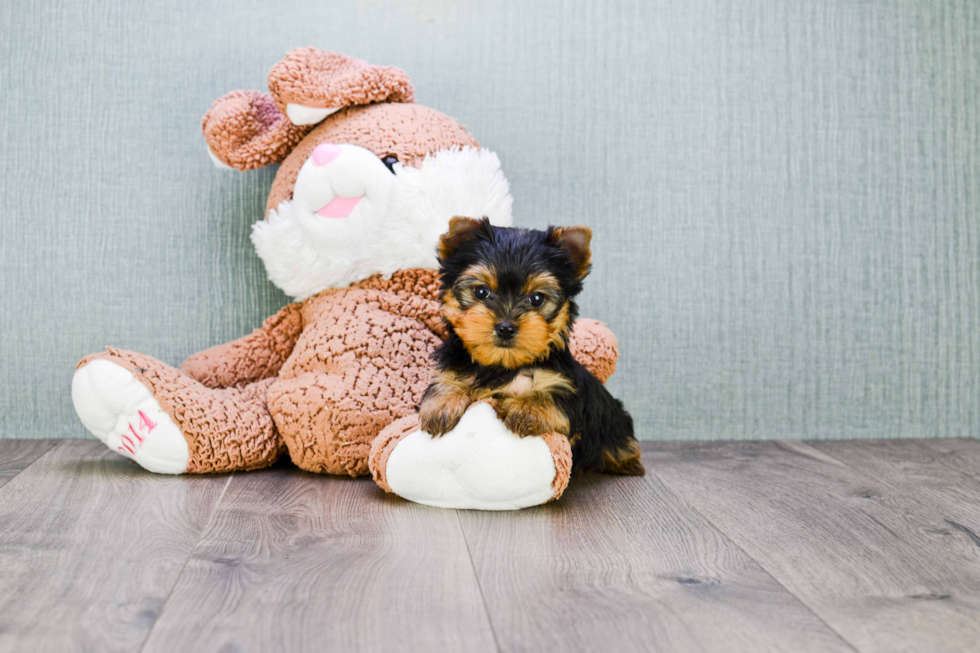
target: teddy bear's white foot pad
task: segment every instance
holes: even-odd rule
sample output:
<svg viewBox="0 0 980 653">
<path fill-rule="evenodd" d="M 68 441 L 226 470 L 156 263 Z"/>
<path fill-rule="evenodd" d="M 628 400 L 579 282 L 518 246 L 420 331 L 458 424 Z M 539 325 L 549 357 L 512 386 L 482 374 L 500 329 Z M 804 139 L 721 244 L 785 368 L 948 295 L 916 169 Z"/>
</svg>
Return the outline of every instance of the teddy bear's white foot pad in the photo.
<svg viewBox="0 0 980 653">
<path fill-rule="evenodd" d="M 133 460 L 147 470 L 158 473 L 177 474 L 182 473 L 188 468 L 189 450 L 185 437 L 170 417 L 160 406 L 147 387 L 135 378 L 129 370 L 107 360 L 95 359 L 75 372 L 72 383 L 72 398 L 76 412 L 86 428 L 111 449 Z"/>
<path fill-rule="evenodd" d="M 495 510 L 513 510 L 544 503 L 555 495 L 554 483 L 556 470 L 553 454 L 547 443 L 540 437 L 521 438 L 508 430 L 488 404 L 479 404 L 471 407 L 452 431 L 437 439 L 422 431 L 414 431 L 399 442 L 388 458 L 385 472 L 388 485 L 395 494 L 417 503 L 444 508 Z"/>
</svg>

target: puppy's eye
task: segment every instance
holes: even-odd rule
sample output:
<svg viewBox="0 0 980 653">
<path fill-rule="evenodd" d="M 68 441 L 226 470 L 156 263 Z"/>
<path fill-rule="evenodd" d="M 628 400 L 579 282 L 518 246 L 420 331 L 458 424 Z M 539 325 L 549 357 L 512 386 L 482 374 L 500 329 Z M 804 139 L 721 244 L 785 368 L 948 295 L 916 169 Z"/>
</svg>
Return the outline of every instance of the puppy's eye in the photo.
<svg viewBox="0 0 980 653">
<path fill-rule="evenodd" d="M 479 285 L 474 291 L 474 296 L 479 300 L 483 300 L 487 299 L 490 295 L 490 288 L 485 285 Z"/>
<path fill-rule="evenodd" d="M 528 300 L 531 305 L 536 308 L 541 307 L 545 301 L 545 297 L 542 293 L 538 292 L 533 292 L 528 296 Z"/>
<path fill-rule="evenodd" d="M 392 174 L 395 173 L 394 169 L 394 165 L 399 162 L 397 156 L 393 155 L 387 155 L 381 159 L 382 163 L 387 167 Z"/>
</svg>

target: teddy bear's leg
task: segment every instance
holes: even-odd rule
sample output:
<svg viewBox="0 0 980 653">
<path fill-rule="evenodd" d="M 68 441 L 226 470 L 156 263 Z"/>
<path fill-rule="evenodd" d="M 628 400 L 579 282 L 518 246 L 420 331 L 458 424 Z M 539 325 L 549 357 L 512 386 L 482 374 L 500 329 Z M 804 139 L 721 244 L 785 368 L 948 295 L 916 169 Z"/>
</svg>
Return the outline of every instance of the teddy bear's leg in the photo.
<svg viewBox="0 0 980 653">
<path fill-rule="evenodd" d="M 246 336 L 224 344 L 218 345 L 192 355 L 179 366 L 181 372 L 211 388 L 226 388 L 248 384 L 275 376 L 291 353 L 303 329 L 301 304 L 295 303 L 284 307 L 274 315 L 266 319 L 261 327 Z"/>
<path fill-rule="evenodd" d="M 266 393 L 272 380 L 261 381 L 238 388 L 211 389 L 168 365 L 142 354 L 109 348 L 106 353 L 89 356 L 80 362 L 73 379 L 72 396 L 76 411 L 86 428 L 113 450 L 133 460 L 148 470 L 160 473 L 202 473 L 252 469 L 271 465 L 284 449 L 266 405 Z"/>
<path fill-rule="evenodd" d="M 397 399 L 390 396 L 383 387 L 375 388 L 376 392 L 354 387 L 357 382 L 353 374 L 319 373 L 306 373 L 293 378 L 277 380 L 270 388 L 268 395 L 269 407 L 294 464 L 307 471 L 341 475 L 360 476 L 369 474 L 367 461 L 371 443 L 378 433 L 392 421 L 392 412 L 398 416 Z M 403 406 L 405 414 L 412 411 L 411 407 Z M 382 386 L 382 382 L 375 380 L 375 385 Z"/>
<path fill-rule="evenodd" d="M 372 445 L 369 458 L 372 475 L 381 488 L 413 501 L 436 507 L 493 510 L 511 510 L 536 505 L 559 498 L 567 486 L 571 471 L 571 450 L 567 438 L 557 433 L 523 438 L 511 433 L 497 417 L 491 402 L 478 402 L 471 407 L 453 430 L 443 436 L 434 438 L 420 429 L 417 414 L 398 419 L 380 433 Z"/>
</svg>

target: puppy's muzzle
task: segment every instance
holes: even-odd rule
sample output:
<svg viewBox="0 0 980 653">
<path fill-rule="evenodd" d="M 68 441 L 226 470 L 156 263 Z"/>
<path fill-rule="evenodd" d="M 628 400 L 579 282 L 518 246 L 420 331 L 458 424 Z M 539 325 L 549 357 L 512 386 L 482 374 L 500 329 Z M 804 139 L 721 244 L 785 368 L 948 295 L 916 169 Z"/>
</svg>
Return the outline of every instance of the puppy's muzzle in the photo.
<svg viewBox="0 0 980 653">
<path fill-rule="evenodd" d="M 517 333 L 518 329 L 516 325 L 509 321 L 505 321 L 496 325 L 494 329 L 495 335 L 502 341 L 506 342 L 512 340 Z"/>
</svg>

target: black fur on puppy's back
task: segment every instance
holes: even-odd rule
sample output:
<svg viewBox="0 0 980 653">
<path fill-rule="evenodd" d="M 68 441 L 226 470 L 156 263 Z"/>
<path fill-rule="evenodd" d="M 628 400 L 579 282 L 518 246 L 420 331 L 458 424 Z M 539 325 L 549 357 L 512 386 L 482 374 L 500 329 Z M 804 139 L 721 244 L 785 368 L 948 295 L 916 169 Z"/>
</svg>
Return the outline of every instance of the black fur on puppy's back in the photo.
<svg viewBox="0 0 980 653">
<path fill-rule="evenodd" d="M 566 351 L 567 356 L 557 356 L 556 366 L 564 369 L 564 373 L 573 380 L 576 390 L 574 395 L 558 398 L 559 403 L 569 419 L 572 449 L 573 469 L 577 471 L 591 471 L 639 475 L 644 473 L 634 435 L 633 420 L 619 399 L 613 397 L 600 381 Z"/>
</svg>

